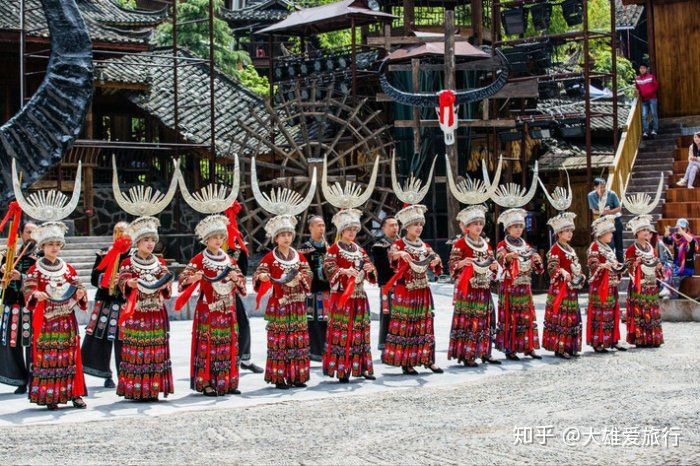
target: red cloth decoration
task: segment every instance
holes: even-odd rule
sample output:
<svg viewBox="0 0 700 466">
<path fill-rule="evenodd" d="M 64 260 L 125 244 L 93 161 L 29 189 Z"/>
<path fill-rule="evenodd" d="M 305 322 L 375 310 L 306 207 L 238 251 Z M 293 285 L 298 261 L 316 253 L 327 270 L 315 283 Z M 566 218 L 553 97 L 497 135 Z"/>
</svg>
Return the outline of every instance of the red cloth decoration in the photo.
<svg viewBox="0 0 700 466">
<path fill-rule="evenodd" d="M 460 275 L 457 285 L 457 287 L 460 292 L 462 296 L 466 297 L 469 291 L 470 287 L 470 280 L 473 276 L 474 267 L 471 263 L 469 265 L 465 266 Z"/>
<path fill-rule="evenodd" d="M 227 227 L 227 231 L 229 240 L 229 245 L 233 246 L 233 242 L 237 243 L 241 250 L 247 255 L 249 254 L 248 250 L 245 244 L 244 238 L 237 225 L 237 216 L 241 209 L 240 203 L 236 200 L 229 208 L 224 211 L 224 214 L 228 217 L 229 223 Z"/>
<path fill-rule="evenodd" d="M 123 325 L 127 319 L 133 315 L 135 308 L 138 291 L 137 289 L 133 289 L 130 293 L 125 306 L 124 306 L 120 315 L 118 325 Z"/>
<path fill-rule="evenodd" d="M 265 281 L 267 282 L 262 282 L 260 283 L 256 297 L 256 310 L 259 309 L 261 300 L 264 295 L 272 288 L 272 282 L 270 281 Z"/>
<path fill-rule="evenodd" d="M 111 278 L 114 271 L 115 262 L 118 261 L 122 254 L 126 253 L 131 246 L 131 239 L 127 236 L 123 236 L 116 239 L 108 251 L 97 266 L 97 270 L 106 270 L 101 280 L 100 287 L 107 288 L 109 287 Z"/>
<path fill-rule="evenodd" d="M 36 348 L 36 344 L 41 334 L 42 327 L 44 320 L 44 315 L 45 311 L 46 301 L 40 301 L 36 306 L 33 311 L 32 316 L 32 326 L 34 347 Z M 37 361 L 37 355 L 38 351 L 33 351 L 33 362 L 36 367 Z"/>
<path fill-rule="evenodd" d="M 85 393 L 85 389 L 83 368 L 81 352 L 80 337 L 79 335 L 76 335 L 75 357 L 76 371 L 74 376 L 73 387 L 73 391 L 74 395 L 77 394 L 80 396 Z"/>
<path fill-rule="evenodd" d="M 609 269 L 604 269 L 601 275 L 601 281 L 599 289 L 599 297 L 602 304 L 606 303 L 609 292 Z"/>
<path fill-rule="evenodd" d="M 566 293 L 567 284 L 566 281 L 561 280 L 563 281 L 562 282 L 559 287 L 557 295 L 552 305 L 552 307 L 554 314 L 558 314 L 561 303 Z"/>
<path fill-rule="evenodd" d="M 641 281 L 642 283 L 641 276 L 641 264 L 638 264 L 635 272 L 634 283 L 637 293 L 641 293 Z"/>
<path fill-rule="evenodd" d="M 337 304 L 339 308 L 342 308 L 350 297 L 354 292 L 356 286 L 356 282 L 353 277 L 349 277 L 349 283 L 347 283 L 344 291 L 338 300 Z"/>
<path fill-rule="evenodd" d="M 182 292 L 179 295 L 175 302 L 174 309 L 176 311 L 180 311 L 185 304 L 187 303 L 194 292 L 199 286 L 199 280 L 198 282 L 191 284 Z"/>
<path fill-rule="evenodd" d="M 440 123 L 445 124 L 448 126 L 452 126 L 455 120 L 454 107 L 454 103 L 456 102 L 456 98 L 455 93 L 451 90 L 443 90 L 438 93 L 439 109 L 439 115 Z M 447 116 L 447 122 L 445 121 Z"/>
<path fill-rule="evenodd" d="M 17 233 L 21 219 L 22 211 L 19 205 L 16 201 L 10 202 L 8 211 L 0 223 L 0 231 L 3 231 L 7 222 L 11 220 L 10 229 L 8 233 L 8 239 L 7 246 L 8 250 L 15 246 L 17 238 Z"/>
</svg>

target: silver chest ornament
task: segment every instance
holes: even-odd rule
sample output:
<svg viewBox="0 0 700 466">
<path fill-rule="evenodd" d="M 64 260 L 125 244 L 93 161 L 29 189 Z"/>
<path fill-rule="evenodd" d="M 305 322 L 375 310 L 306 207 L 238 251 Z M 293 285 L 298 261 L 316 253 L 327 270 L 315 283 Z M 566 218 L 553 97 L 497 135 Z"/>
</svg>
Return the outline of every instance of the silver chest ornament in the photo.
<svg viewBox="0 0 700 466">
<path fill-rule="evenodd" d="M 231 263 L 230 258 L 224 254 L 217 256 L 213 256 L 205 250 L 202 261 L 204 268 L 215 272 L 213 276 L 217 276 L 223 272 L 226 268 L 230 267 Z M 210 282 L 214 291 L 219 295 L 230 295 L 234 288 L 235 283 L 225 276 L 223 279 L 216 281 Z"/>
</svg>

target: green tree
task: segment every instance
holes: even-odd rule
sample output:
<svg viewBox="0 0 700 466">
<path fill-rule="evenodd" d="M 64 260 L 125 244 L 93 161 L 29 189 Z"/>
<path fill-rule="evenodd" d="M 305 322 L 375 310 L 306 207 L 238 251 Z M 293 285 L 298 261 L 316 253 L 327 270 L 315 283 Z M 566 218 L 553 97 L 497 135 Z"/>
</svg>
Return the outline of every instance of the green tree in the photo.
<svg viewBox="0 0 700 466">
<path fill-rule="evenodd" d="M 118 2 L 121 7 L 127 9 L 135 10 L 137 6 L 136 4 L 136 0 L 119 0 Z"/>
<path fill-rule="evenodd" d="M 214 62 L 218 68 L 236 79 L 243 85 L 260 94 L 266 94 L 261 90 L 266 88 L 267 78 L 259 76 L 251 64 L 251 58 L 247 52 L 240 50 L 233 50 L 234 40 L 233 34 L 227 23 L 222 19 L 214 17 Z M 177 44 L 185 48 L 195 55 L 207 59 L 209 58 L 209 23 L 208 18 L 209 0 L 186 0 L 178 4 L 178 23 L 184 23 L 178 25 Z M 158 45 L 166 46 L 173 43 L 173 26 L 170 21 L 157 26 L 155 40 Z M 217 12 L 223 4 L 223 0 L 214 0 L 214 8 Z M 205 21 L 192 22 L 201 19 Z"/>
</svg>

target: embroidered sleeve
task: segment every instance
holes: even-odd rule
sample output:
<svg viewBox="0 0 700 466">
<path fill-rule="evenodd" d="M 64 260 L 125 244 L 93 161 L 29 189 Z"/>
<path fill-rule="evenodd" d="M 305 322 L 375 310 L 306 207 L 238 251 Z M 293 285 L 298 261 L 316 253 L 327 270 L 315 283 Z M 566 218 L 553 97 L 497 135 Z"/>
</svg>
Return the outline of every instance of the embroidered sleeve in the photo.
<svg viewBox="0 0 700 466">
<path fill-rule="evenodd" d="M 130 265 L 129 259 L 125 259 L 121 264 L 119 270 L 119 274 L 117 284 L 120 290 L 125 297 L 131 289 L 127 284 L 130 279 L 134 278 L 134 274 L 132 269 Z"/>
<path fill-rule="evenodd" d="M 264 273 L 270 275 L 270 270 L 269 265 L 265 260 L 261 261 L 253 275 L 253 283 L 254 291 L 258 291 L 261 283 L 259 279 L 260 275 Z"/>
<path fill-rule="evenodd" d="M 397 255 L 400 250 L 397 244 L 395 243 L 390 246 L 388 254 L 389 259 L 391 268 L 396 271 L 399 267 L 400 258 Z"/>
<path fill-rule="evenodd" d="M 169 299 L 172 295 L 172 281 L 168 281 L 161 289 L 161 294 L 164 299 Z M 163 259 L 159 259 L 161 263 L 160 274 L 157 276 L 162 277 L 167 274 L 170 273 L 169 269 L 165 266 L 165 262 Z"/>
<path fill-rule="evenodd" d="M 433 249 L 428 245 L 426 244 L 427 249 L 429 254 L 433 253 L 436 255 L 435 256 L 431 261 L 435 259 L 435 258 L 439 259 L 439 261 L 434 267 L 431 263 L 430 267 L 434 274 L 437 275 L 441 275 L 443 270 L 442 266 L 442 262 L 440 256 L 436 253 L 434 253 Z"/>
<path fill-rule="evenodd" d="M 68 281 L 79 289 L 85 292 L 82 298 L 78 299 L 74 297 L 75 303 L 81 311 L 87 311 L 88 297 L 85 286 L 82 284 L 76 271 L 72 266 L 68 265 L 69 273 Z"/>
<path fill-rule="evenodd" d="M 634 278 L 636 273 L 636 269 L 638 265 L 638 261 L 634 250 L 632 245 L 625 253 L 625 264 L 627 268 L 629 275 Z"/>
<path fill-rule="evenodd" d="M 458 263 L 466 257 L 465 251 L 461 248 L 459 243 L 455 243 L 452 248 L 448 262 L 449 271 L 451 276 L 455 279 L 457 279 L 460 273 L 463 268 Z"/>
<path fill-rule="evenodd" d="M 247 291 L 246 280 L 240 269 L 236 263 L 232 260 L 230 267 L 231 271 L 229 274 L 230 278 L 235 284 L 234 293 L 237 293 L 241 296 L 247 296 Z"/>
<path fill-rule="evenodd" d="M 103 259 L 104 255 L 99 251 L 96 255 L 96 259 L 91 273 L 91 282 L 92 286 L 99 288 L 100 286 L 100 278 L 104 271 L 97 270 L 97 267 Z"/>
<path fill-rule="evenodd" d="M 38 291 L 38 273 L 35 266 L 31 266 L 25 277 L 23 289 L 26 303 L 28 309 L 33 310 L 37 303 L 37 299 L 33 296 L 36 291 Z"/>
<path fill-rule="evenodd" d="M 588 265 L 590 277 L 588 282 L 592 284 L 596 282 L 602 274 L 604 269 L 600 268 L 603 263 L 603 258 L 599 251 L 592 246 L 591 246 L 588 251 L 587 265 Z"/>
<path fill-rule="evenodd" d="M 323 261 L 323 267 L 326 278 L 327 276 L 331 287 L 335 287 L 339 281 L 341 274 L 340 275 L 341 270 L 338 266 L 337 261 L 337 254 L 328 251 Z"/>
<path fill-rule="evenodd" d="M 366 264 L 369 264 L 371 266 L 371 270 L 366 273 L 366 279 L 369 283 L 376 284 L 377 282 L 377 271 L 374 265 L 371 261 L 368 255 L 364 249 L 362 249 L 363 263 L 363 269 Z"/>
<path fill-rule="evenodd" d="M 299 285 L 305 293 L 310 293 L 311 290 L 312 274 L 311 270 L 307 261 L 302 260 L 299 265 Z"/>
<path fill-rule="evenodd" d="M 190 286 L 190 283 L 186 283 L 199 269 L 200 271 L 198 264 L 191 260 L 185 268 L 181 273 L 178 278 L 178 292 L 182 292 L 182 291 Z"/>
<path fill-rule="evenodd" d="M 554 281 L 559 278 L 562 269 L 560 265 L 560 257 L 554 253 L 550 250 L 547 254 L 547 271 L 550 276 L 550 280 Z"/>
<path fill-rule="evenodd" d="M 506 270 L 508 265 L 511 261 L 506 259 L 506 255 L 508 254 L 508 250 L 505 246 L 499 245 L 496 252 L 496 259 L 500 266 Z"/>
<path fill-rule="evenodd" d="M 545 267 L 540 255 L 539 254 L 539 253 L 534 252 L 531 258 L 533 269 L 536 274 L 540 274 L 544 273 Z"/>
</svg>

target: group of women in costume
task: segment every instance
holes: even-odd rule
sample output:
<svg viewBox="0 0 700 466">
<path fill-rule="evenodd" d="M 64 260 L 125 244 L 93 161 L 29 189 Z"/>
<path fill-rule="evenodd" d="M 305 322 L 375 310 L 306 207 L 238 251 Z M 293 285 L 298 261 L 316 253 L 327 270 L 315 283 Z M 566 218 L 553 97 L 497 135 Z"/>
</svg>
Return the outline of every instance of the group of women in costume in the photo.
<svg viewBox="0 0 700 466">
<path fill-rule="evenodd" d="M 84 409 L 85 373 L 106 378 L 105 386 L 113 386 L 109 357 L 114 349 L 118 377 L 117 394 L 127 399 L 152 401 L 174 392 L 166 302 L 170 297 L 174 277 L 163 260 L 154 255 L 160 222 L 154 217 L 170 203 L 178 187 L 188 205 L 205 216 L 194 230 L 205 249 L 192 258 L 178 278 L 177 311 L 198 291 L 192 330 L 190 388 L 207 396 L 238 394 L 240 350 L 239 340 L 240 296 L 246 295 L 246 281 L 236 258 L 246 247 L 236 223 L 239 174 L 237 158 L 232 188 L 214 185 L 190 195 L 178 167 L 165 195 L 137 185 L 124 194 L 119 188 L 116 164 L 113 184 L 118 205 L 137 219 L 116 225 L 113 246 L 98 253 L 91 281 L 98 289 L 82 348 L 74 308 L 86 310 L 88 296 L 73 267 L 59 257 L 67 227 L 60 221 L 74 211 L 80 191 L 80 168 L 71 199 L 57 192 L 34 194 L 25 199 L 13 165 L 14 190 L 19 207 L 31 217 L 44 222 L 30 231 L 39 257 L 33 256 L 26 268 L 15 259 L 11 285 L 22 293 L 8 294 L 4 301 L 0 350 L 0 382 L 28 386 L 29 401 L 55 409 L 64 402 Z M 455 283 L 454 310 L 447 357 L 470 367 L 483 363 L 500 364 L 492 355 L 492 346 L 505 353 L 507 360 L 518 360 L 520 354 L 537 359 L 540 346 L 567 360 L 581 352 L 583 332 L 578 295 L 586 280 L 572 242 L 575 214 L 566 211 L 571 203 L 571 189 L 558 188 L 546 197 L 560 213 L 549 220 L 556 240 L 544 260 L 523 238 L 527 213 L 521 208 L 531 200 L 537 188 L 537 166 L 529 192 L 515 184 L 499 185 L 501 162 L 492 183 L 484 166 L 484 180 L 454 180 L 450 168 L 447 172 L 451 194 L 468 206 L 456 215 L 463 235 L 453 243 L 447 268 Z M 305 196 L 283 187 L 261 193 L 253 158 L 250 184 L 257 203 L 271 215 L 264 228 L 274 247 L 262 259 L 252 276 L 257 305 L 266 297 L 267 356 L 264 380 L 280 389 L 307 386 L 311 359 L 321 359 L 323 374 L 346 384 L 351 377 L 375 379 L 370 343 L 370 310 L 364 283 L 376 283 L 380 273 L 355 238 L 362 228 L 360 207 L 368 201 L 376 181 L 380 161 L 376 160 L 368 186 L 329 184 L 324 160 L 321 188 L 325 200 L 339 210 L 331 219 L 336 229 L 336 242 L 325 244 L 324 229 L 311 222 L 312 238 L 298 251 L 292 246 L 297 230 L 297 215 L 307 210 L 316 193 L 317 175 L 314 167 L 310 189 Z M 406 234 L 387 245 L 391 276 L 382 273 L 382 312 L 386 321 L 381 362 L 401 368 L 404 374 L 416 374 L 419 366 L 441 374 L 435 355 L 434 311 L 428 273 L 442 274 L 441 258 L 421 238 L 427 208 L 420 203 L 430 187 L 411 175 L 403 185 L 399 184 L 392 157 L 392 189 L 405 206 L 394 215 Z M 604 216 L 592 222 L 593 238 L 587 257 L 590 286 L 586 341 L 596 352 L 620 349 L 618 284 L 625 273 L 631 277 L 627 306 L 627 342 L 640 347 L 656 347 L 663 343 L 658 296 L 661 267 L 649 242 L 653 218 L 641 212 L 628 223 L 637 240 L 626 251 L 624 264 L 618 263 L 610 245 L 615 226 L 612 217 Z M 541 341 L 532 297 L 531 275 L 546 271 L 551 276 Z M 483 235 L 489 198 L 504 209 L 497 218 L 506 235 L 494 248 Z M 20 371 L 21 358 L 5 356 L 4 351 L 24 346 L 31 346 L 29 372 Z M 654 209 L 639 196 L 631 202 L 622 196 L 634 212 Z M 500 283 L 497 310 L 493 304 L 490 288 L 495 279 Z"/>
</svg>

